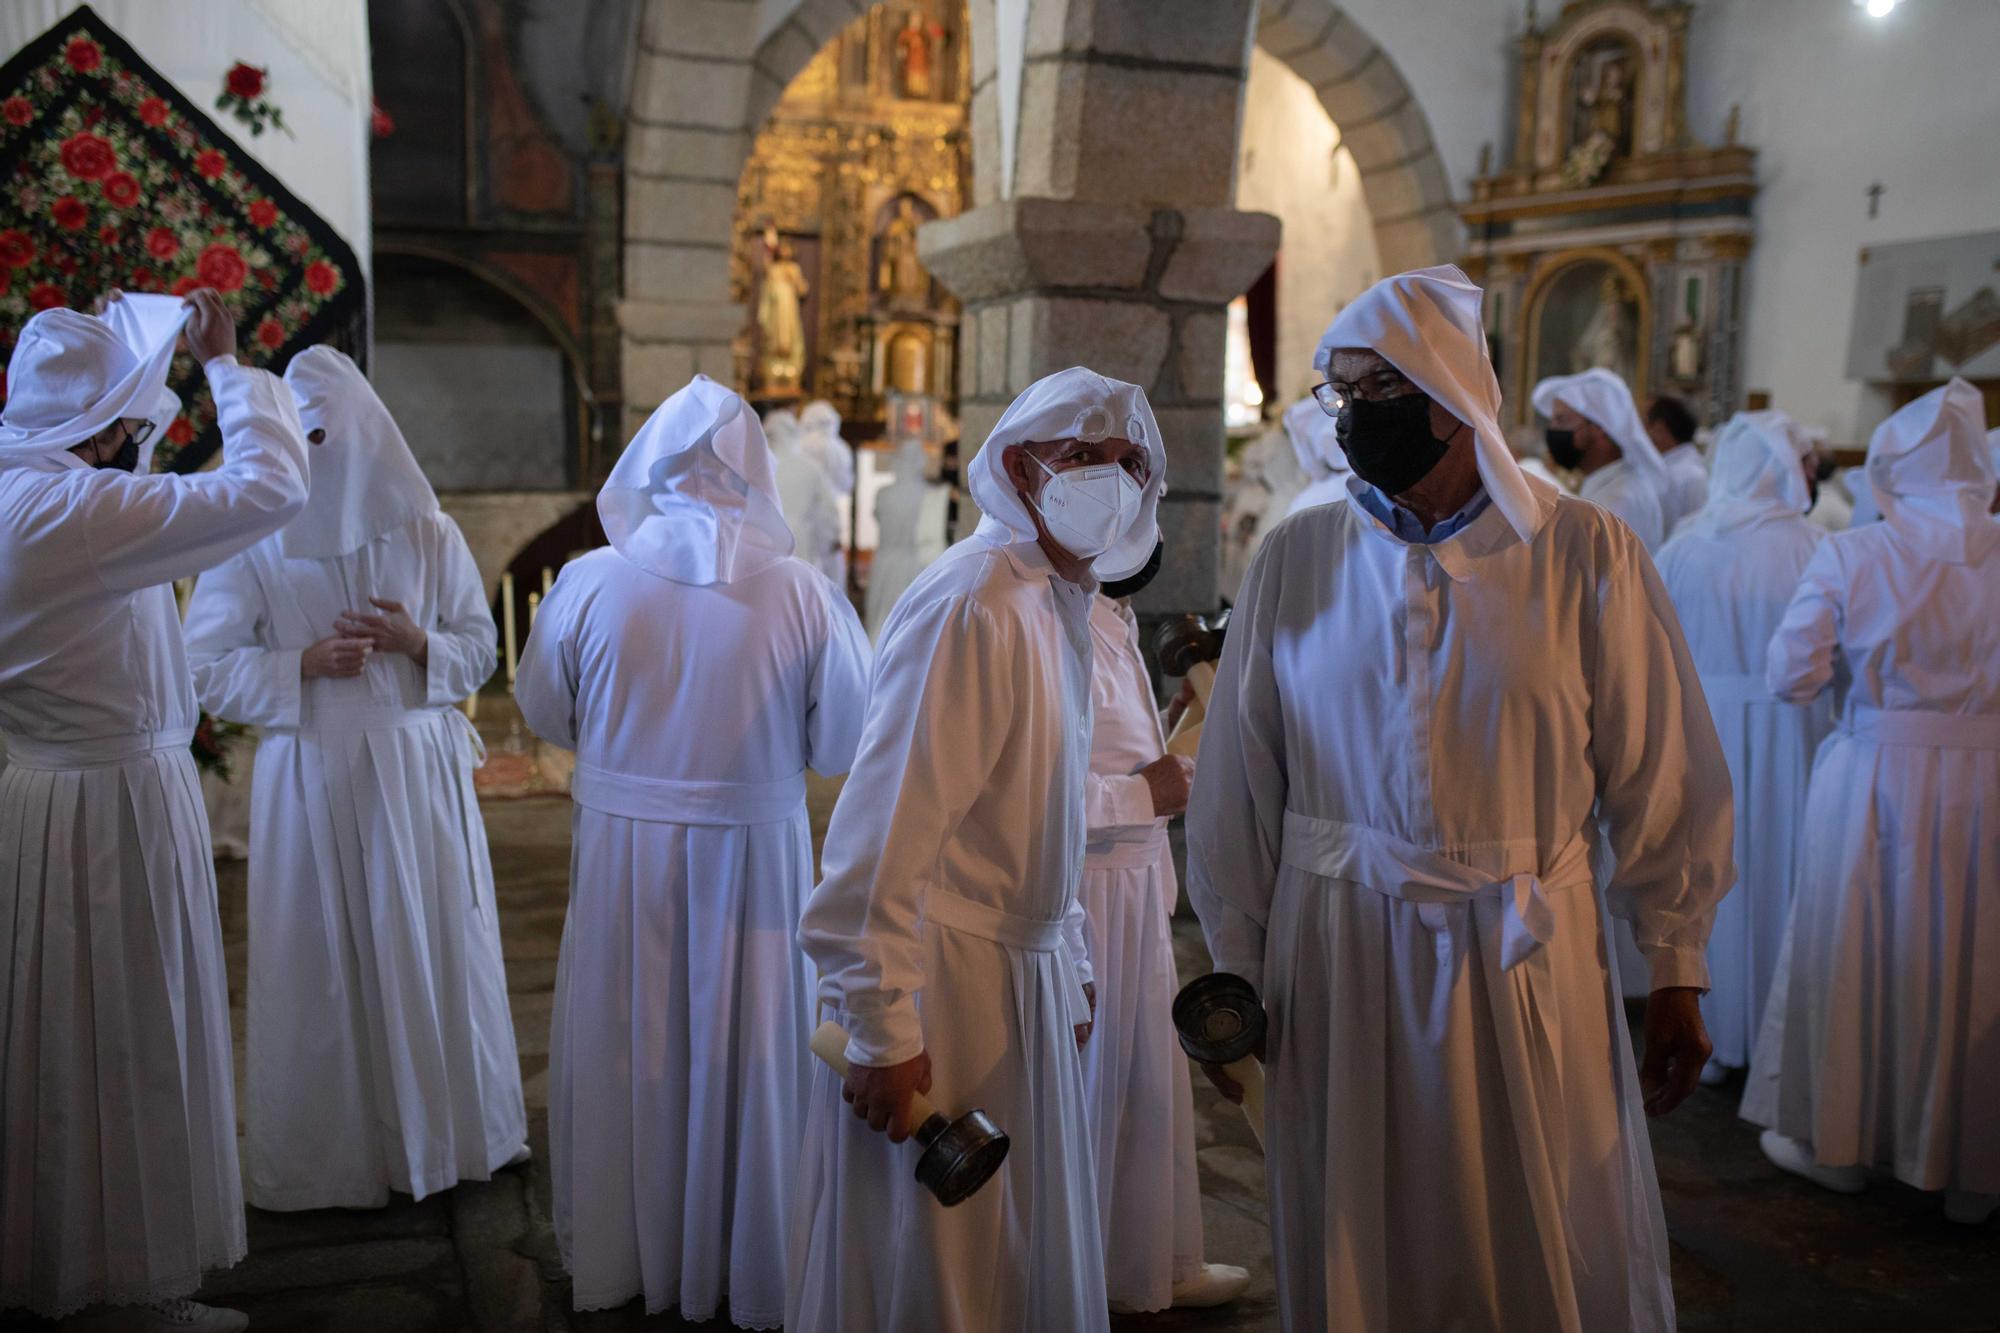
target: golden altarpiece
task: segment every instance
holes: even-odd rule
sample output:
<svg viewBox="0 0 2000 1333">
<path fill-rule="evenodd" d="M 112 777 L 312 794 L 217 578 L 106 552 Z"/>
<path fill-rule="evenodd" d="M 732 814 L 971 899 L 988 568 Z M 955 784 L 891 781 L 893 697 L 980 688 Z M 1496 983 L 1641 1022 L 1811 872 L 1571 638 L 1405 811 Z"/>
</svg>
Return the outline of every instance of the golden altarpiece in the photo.
<svg viewBox="0 0 2000 1333">
<path fill-rule="evenodd" d="M 738 385 L 760 403 L 825 396 L 841 411 L 853 440 L 880 431 L 893 401 L 925 396 L 949 405 L 956 400 L 957 303 L 925 270 L 917 257 L 916 234 L 922 223 L 960 213 L 969 194 L 968 87 L 964 8 L 958 0 L 914 0 L 872 9 L 823 48 L 785 90 L 756 139 L 740 181 L 732 264 L 733 293 L 749 314 L 736 343 Z"/>
<path fill-rule="evenodd" d="M 1642 407 L 1650 394 L 1671 393 L 1684 398 L 1705 422 L 1717 423 L 1742 405 L 1741 335 L 1745 267 L 1754 238 L 1755 151 L 1737 143 L 1737 112 L 1731 108 L 1722 146 L 1695 143 L 1685 116 L 1687 36 L 1693 6 L 1678 0 L 1571 0 L 1549 24 L 1538 27 L 1532 7 L 1520 48 L 1520 98 L 1512 162 L 1493 172 L 1486 149 L 1462 215 L 1469 231 L 1465 268 L 1486 287 L 1488 329 L 1512 427 L 1531 421 L 1530 390 L 1538 379 L 1604 365 L 1625 377 Z"/>
</svg>

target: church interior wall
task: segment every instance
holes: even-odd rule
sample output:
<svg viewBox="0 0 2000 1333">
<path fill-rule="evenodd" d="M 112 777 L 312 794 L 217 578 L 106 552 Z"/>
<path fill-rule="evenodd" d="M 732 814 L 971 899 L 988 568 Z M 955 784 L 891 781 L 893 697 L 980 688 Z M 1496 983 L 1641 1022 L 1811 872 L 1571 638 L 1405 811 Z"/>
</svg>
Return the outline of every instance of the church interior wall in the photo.
<svg viewBox="0 0 2000 1333">
<path fill-rule="evenodd" d="M 1277 383 L 1266 388 L 1282 405 L 1308 391 L 1313 375 L 1311 363 L 1316 343 L 1333 315 L 1382 274 L 1370 208 L 1362 191 L 1358 167 L 1310 85 L 1285 64 L 1261 50 L 1252 51 L 1238 161 L 1237 208 L 1277 215 L 1284 225 L 1276 263 Z"/>
<path fill-rule="evenodd" d="M 1824 0 L 1706 0 L 1691 25 L 1689 120 L 1696 137 L 1718 142 L 1731 104 L 1741 104 L 1741 140 L 1758 148 L 1757 244 L 1749 266 L 1745 385 L 1770 391 L 1773 405 L 1830 428 L 1835 444 L 1859 447 L 1894 404 L 1887 394 L 1844 377 L 1859 251 L 1870 245 L 2000 228 L 2000 84 L 1991 67 L 2000 47 L 2000 5 L 1987 0 L 1911 0 L 1878 21 L 1852 5 Z M 1868 185 L 1883 184 L 1878 217 L 1869 218 Z"/>
</svg>

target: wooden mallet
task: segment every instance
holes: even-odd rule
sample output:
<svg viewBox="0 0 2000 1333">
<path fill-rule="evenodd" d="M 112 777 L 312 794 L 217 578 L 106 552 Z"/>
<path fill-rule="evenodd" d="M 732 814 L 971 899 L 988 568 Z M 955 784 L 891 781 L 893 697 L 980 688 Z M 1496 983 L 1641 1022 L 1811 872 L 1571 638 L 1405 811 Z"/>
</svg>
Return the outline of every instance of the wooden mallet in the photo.
<svg viewBox="0 0 2000 1333">
<path fill-rule="evenodd" d="M 1196 755 L 1216 673 L 1215 665 L 1223 650 L 1229 615 L 1226 611 L 1212 624 L 1198 615 L 1186 614 L 1164 621 L 1154 633 L 1154 651 L 1161 668 L 1167 675 L 1186 677 L 1196 700 L 1182 713 L 1167 744 L 1167 752 L 1191 758 Z"/>
<path fill-rule="evenodd" d="M 1267 1015 L 1248 980 L 1236 974 L 1218 971 L 1195 979 L 1183 986 L 1173 1002 L 1172 1019 L 1184 1051 L 1200 1063 L 1220 1066 L 1243 1090 L 1241 1108 L 1261 1148 L 1264 1144 L 1264 1068 L 1254 1054 L 1266 1034 Z"/>
</svg>

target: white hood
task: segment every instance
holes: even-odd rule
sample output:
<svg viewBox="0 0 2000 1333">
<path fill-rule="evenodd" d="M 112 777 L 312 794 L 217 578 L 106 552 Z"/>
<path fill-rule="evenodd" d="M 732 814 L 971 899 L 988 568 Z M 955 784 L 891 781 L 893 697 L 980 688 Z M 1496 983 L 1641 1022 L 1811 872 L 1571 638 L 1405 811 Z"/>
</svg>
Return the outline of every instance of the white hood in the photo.
<svg viewBox="0 0 2000 1333">
<path fill-rule="evenodd" d="M 1974 563 L 2000 543 L 2000 520 L 1989 514 L 1995 486 L 1995 465 L 1986 435 L 1981 394 L 1972 384 L 1958 377 L 1900 409 L 1877 428 L 1869 446 L 1866 469 L 1869 486 L 1886 522 L 1910 545 L 1929 558 L 1955 564 Z"/>
<path fill-rule="evenodd" d="M 1626 460 L 1657 485 L 1665 480 L 1667 468 L 1645 427 L 1630 390 L 1623 379 L 1608 369 L 1594 368 L 1581 373 L 1544 379 L 1533 389 L 1532 404 L 1539 415 L 1549 418 L 1559 400 L 1605 431 L 1620 448 Z"/>
<path fill-rule="evenodd" d="M 623 452 L 596 500 L 611 545 L 635 565 L 665 579 L 695 585 L 727 583 L 749 576 L 791 555 L 795 546 L 778 501 L 770 450 L 756 416 L 739 395 L 701 374 L 659 406 Z"/>
<path fill-rule="evenodd" d="M 1339 313 L 1319 342 L 1313 365 L 1323 375 L 1335 349 L 1362 348 L 1375 350 L 1421 390 L 1474 430 L 1479 470 L 1486 492 L 1524 542 L 1532 539 L 1546 516 L 1515 460 L 1497 421 L 1502 395 L 1490 362 L 1481 314 L 1482 292 L 1457 266 L 1446 265 L 1400 274 L 1377 283 Z"/>
<path fill-rule="evenodd" d="M 32 316 L 23 327 L 7 367 L 7 399 L 0 420 L 0 468 L 28 465 L 90 466 L 67 452 L 121 419 L 144 418 L 154 422 L 153 432 L 141 449 L 138 473 L 149 472 L 153 450 L 165 427 L 179 411 L 179 400 L 166 386 L 177 337 L 190 311 L 181 297 L 135 293 L 110 304 L 102 317 L 59 307 Z"/>
<path fill-rule="evenodd" d="M 298 405 L 301 425 L 306 435 L 323 429 L 323 442 L 307 445 L 310 485 L 306 508 L 279 532 L 280 548 L 286 558 L 324 560 L 347 555 L 384 534 L 438 510 L 437 498 L 388 410 L 354 362 L 342 352 L 324 345 L 306 348 L 292 359 L 284 378 Z"/>
<path fill-rule="evenodd" d="M 1074 366 L 1039 379 L 1014 400 L 969 465 L 969 490 L 983 515 L 975 536 L 997 545 L 1036 540 L 1036 527 L 1026 504 L 1007 475 L 1001 456 L 1010 445 L 1063 439 L 1096 440 L 1121 437 L 1146 448 L 1152 465 L 1136 516 L 1122 537 L 1091 563 L 1094 576 L 1103 582 L 1127 578 L 1146 564 L 1158 540 L 1157 503 L 1165 485 L 1166 455 L 1156 420 L 1142 388 Z"/>
<path fill-rule="evenodd" d="M 1802 468 L 1802 457 L 1811 450 L 1811 440 L 1781 411 L 1739 412 L 1724 425 L 1714 446 L 1706 503 L 1681 530 L 1714 536 L 1775 519 L 1800 517 L 1810 508 L 1811 496 Z"/>
<path fill-rule="evenodd" d="M 1338 443 L 1335 419 L 1324 411 L 1312 395 L 1308 395 L 1289 407 L 1282 416 L 1282 426 L 1300 468 L 1310 482 L 1326 481 L 1352 472 L 1345 454 Z"/>
</svg>

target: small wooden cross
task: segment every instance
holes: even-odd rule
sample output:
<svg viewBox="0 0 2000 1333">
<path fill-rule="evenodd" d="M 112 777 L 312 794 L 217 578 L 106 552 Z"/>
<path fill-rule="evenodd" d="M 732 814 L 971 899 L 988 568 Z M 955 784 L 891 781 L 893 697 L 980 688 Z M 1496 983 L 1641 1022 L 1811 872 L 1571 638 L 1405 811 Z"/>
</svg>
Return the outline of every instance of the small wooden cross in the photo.
<svg viewBox="0 0 2000 1333">
<path fill-rule="evenodd" d="M 1869 200 L 1869 216 L 1872 220 L 1878 216 L 1880 198 L 1885 192 L 1885 187 L 1878 181 L 1871 183 L 1865 192 Z"/>
</svg>

